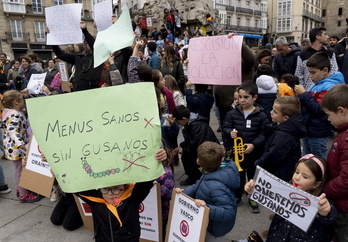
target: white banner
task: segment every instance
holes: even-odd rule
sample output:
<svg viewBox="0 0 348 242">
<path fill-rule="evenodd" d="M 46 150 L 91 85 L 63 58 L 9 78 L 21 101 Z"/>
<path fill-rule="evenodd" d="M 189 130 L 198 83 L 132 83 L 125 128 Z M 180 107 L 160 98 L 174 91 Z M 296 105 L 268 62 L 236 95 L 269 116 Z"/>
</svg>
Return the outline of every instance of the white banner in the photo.
<svg viewBox="0 0 348 242">
<path fill-rule="evenodd" d="M 251 199 L 274 212 L 306 232 L 317 214 L 319 198 L 299 189 L 284 181 L 274 176 L 258 166 L 254 177 L 255 183 L 254 191 L 251 195 Z"/>
<path fill-rule="evenodd" d="M 52 177 L 52 172 L 51 174 L 50 166 L 47 162 L 43 162 L 41 158 L 42 158 L 42 153 L 39 146 L 37 141 L 33 134 L 31 141 L 27 157 L 26 169 L 30 170 L 37 173 L 50 177 Z"/>
<path fill-rule="evenodd" d="M 106 29 L 112 25 L 112 4 L 111 0 L 105 0 L 105 1 L 98 3 L 94 5 L 94 18 L 97 28 L 98 32 L 102 31 Z"/>
<path fill-rule="evenodd" d="M 38 94 L 42 93 L 42 87 L 44 84 L 44 83 L 46 76 L 47 73 L 44 73 L 40 74 L 32 74 L 28 83 L 27 87 L 29 94 Z"/>
<path fill-rule="evenodd" d="M 47 35 L 47 45 L 55 45 L 74 44 L 83 42 L 82 37 L 82 32 L 80 26 L 81 18 L 81 14 L 82 4 L 65 4 L 51 7 L 46 7 L 45 12 L 46 24 L 49 29 L 49 33 Z"/>
</svg>

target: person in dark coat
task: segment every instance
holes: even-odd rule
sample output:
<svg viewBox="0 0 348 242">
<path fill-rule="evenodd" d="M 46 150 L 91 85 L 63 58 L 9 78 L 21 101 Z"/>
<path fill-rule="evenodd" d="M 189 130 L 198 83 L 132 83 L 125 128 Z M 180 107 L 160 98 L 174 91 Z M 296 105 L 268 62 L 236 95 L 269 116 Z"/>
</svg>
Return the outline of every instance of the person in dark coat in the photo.
<svg viewBox="0 0 348 242">
<path fill-rule="evenodd" d="M 185 90 L 187 106 L 190 111 L 190 112 L 197 113 L 207 118 L 207 121 L 209 125 L 210 117 L 210 111 L 214 103 L 214 99 L 213 96 L 212 96 L 207 93 L 208 87 L 208 85 L 204 84 L 195 84 L 195 89 L 196 93 L 194 95 L 191 88 L 192 84 L 190 80 L 186 83 L 186 90 Z"/>
<path fill-rule="evenodd" d="M 59 71 L 58 69 L 55 65 L 55 60 L 53 59 L 51 59 L 47 61 L 48 65 L 47 70 L 46 68 L 46 72 L 45 85 L 50 86 L 51 82 L 52 82 L 55 76 Z"/>
<path fill-rule="evenodd" d="M 306 129 L 303 123 L 300 107 L 300 101 L 295 97 L 288 96 L 284 97 L 279 97 L 275 100 L 271 114 L 273 123 L 266 125 L 265 132 L 267 139 L 265 146 L 265 150 L 262 156 L 255 162 L 255 166 L 258 165 L 274 175 L 285 181 L 290 181 L 295 165 L 301 156 L 301 148 L 300 139 L 305 137 L 306 133 Z"/>
<path fill-rule="evenodd" d="M 95 39 L 88 31 L 85 23 L 82 21 L 80 25 L 83 33 L 85 37 L 85 41 L 83 45 L 79 45 L 80 51 L 74 54 L 66 53 L 57 45 L 53 45 L 52 48 L 57 57 L 60 59 L 76 66 L 75 76 L 74 81 L 73 85 L 74 85 L 73 91 L 79 91 L 86 90 L 94 88 L 98 88 L 102 72 L 103 65 L 97 66 L 99 67 L 94 68 L 94 60 L 92 52 Z"/>
<path fill-rule="evenodd" d="M 180 105 L 175 108 L 173 112 L 173 117 L 169 117 L 169 121 L 172 125 L 174 122 L 174 120 L 180 125 L 185 128 L 182 130 L 184 138 L 184 142 L 180 143 L 179 147 L 173 150 L 173 156 L 179 153 L 183 153 L 181 158 L 184 168 L 185 172 L 188 177 L 186 180 L 180 182 L 180 186 L 185 186 L 190 185 L 194 183 L 200 178 L 201 174 L 199 167 L 196 162 L 197 158 L 197 149 L 199 145 L 206 141 L 210 141 L 214 142 L 219 143 L 219 141 L 212 130 L 204 116 L 200 116 L 194 113 L 190 113 L 190 111 L 186 106 Z"/>
<path fill-rule="evenodd" d="M 297 62 L 297 58 L 300 53 L 301 53 L 301 49 L 297 47 L 294 45 L 289 46 L 286 37 L 282 36 L 276 40 L 274 44 L 278 50 L 278 54 L 276 54 L 272 64 L 273 66 L 273 76 L 278 80 L 280 80 L 281 76 L 287 73 L 294 75 L 296 70 Z"/>
<path fill-rule="evenodd" d="M 228 112 L 222 126 L 222 137 L 225 148 L 227 151 L 232 150 L 234 138 L 240 137 L 243 139 L 243 143 L 245 147 L 244 154 L 244 161 L 240 163 L 242 169 L 244 170 L 240 172 L 241 185 L 239 189 L 235 192 L 238 204 L 241 200 L 244 189 L 244 185 L 246 180 L 245 175 L 247 174 L 249 180 L 254 177 L 255 171 L 254 162 L 262 156 L 265 139 L 264 126 L 269 123 L 267 116 L 262 110 L 262 108 L 255 103 L 258 91 L 257 85 L 252 82 L 243 82 L 238 89 L 239 99 L 239 105 L 234 109 Z M 258 205 L 254 203 L 249 199 L 250 208 L 253 213 L 257 213 L 260 211 Z"/>
<path fill-rule="evenodd" d="M 159 69 L 162 73 L 163 76 L 170 75 L 171 75 L 175 78 L 182 93 L 185 93 L 185 79 L 183 67 L 182 65 L 176 57 L 174 47 L 168 45 L 164 47 L 163 52 L 163 56 Z"/>
</svg>

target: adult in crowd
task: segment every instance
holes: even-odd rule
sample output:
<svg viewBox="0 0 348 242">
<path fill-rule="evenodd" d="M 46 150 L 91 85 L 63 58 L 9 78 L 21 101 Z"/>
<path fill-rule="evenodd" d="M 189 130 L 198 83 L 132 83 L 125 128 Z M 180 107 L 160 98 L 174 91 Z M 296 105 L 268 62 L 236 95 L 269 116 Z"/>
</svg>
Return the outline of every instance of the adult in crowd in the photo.
<svg viewBox="0 0 348 242">
<path fill-rule="evenodd" d="M 309 47 L 303 52 L 298 56 L 296 70 L 294 75 L 298 77 L 301 85 L 307 90 L 313 83 L 309 75 L 308 69 L 306 64 L 308 59 L 314 54 L 320 51 L 323 51 L 327 53 L 330 59 L 331 68 L 330 69 L 330 74 L 337 72 L 338 68 L 335 55 L 332 50 L 328 50 L 323 46 L 328 44 L 329 37 L 325 28 L 323 27 L 315 27 L 310 31 L 310 35 L 311 47 Z"/>
<path fill-rule="evenodd" d="M 289 44 L 286 38 L 287 37 L 282 36 L 278 38 L 277 38 L 274 44 L 276 47 L 278 52 L 275 56 L 274 60 L 273 61 L 273 76 L 279 81 L 281 76 L 287 73 L 294 74 L 296 69 L 297 60 L 297 56 L 301 53 L 300 49 L 294 45 L 289 46 Z"/>
<path fill-rule="evenodd" d="M 50 86 L 50 85 L 52 81 L 55 76 L 59 71 L 55 64 L 56 63 L 54 59 L 51 59 L 47 61 L 48 65 L 47 70 L 46 68 L 46 73 L 45 84 L 46 86 Z"/>
<path fill-rule="evenodd" d="M 330 50 L 334 51 L 335 47 L 340 39 L 339 37 L 334 35 L 335 36 L 331 36 L 330 38 L 329 47 Z"/>
<path fill-rule="evenodd" d="M 7 59 L 7 55 L 4 53 L 0 53 L 0 65 L 1 65 L 5 75 L 7 76 L 8 74 L 8 72 L 11 67 L 11 65 L 10 60 Z"/>
<path fill-rule="evenodd" d="M 311 43 L 309 39 L 307 38 L 303 39 L 301 42 L 301 46 L 300 44 L 301 50 L 302 52 L 306 50 L 307 48 L 311 46 Z"/>
<path fill-rule="evenodd" d="M 176 79 L 181 92 L 185 94 L 185 80 L 183 68 L 182 64 L 179 61 L 175 55 L 175 51 L 173 47 L 173 46 L 168 45 L 164 47 L 163 52 L 163 56 L 159 69 L 162 73 L 163 76 L 167 75 L 171 75 Z"/>
<path fill-rule="evenodd" d="M 32 74 L 37 74 L 38 72 L 32 65 L 31 67 L 32 59 L 27 56 L 22 56 L 19 58 L 21 65 L 19 69 L 19 76 L 15 80 L 15 85 L 17 90 L 22 90 L 25 88 L 26 88 Z"/>
<path fill-rule="evenodd" d="M 345 32 L 345 36 L 347 37 L 342 38 L 341 41 L 340 41 L 335 45 L 334 52 L 336 56 L 337 63 L 340 71 L 342 72 L 344 71 L 342 67 L 343 63 L 344 56 L 346 51 L 346 46 L 348 42 L 347 40 L 348 32 L 348 27 L 347 27 Z"/>
<path fill-rule="evenodd" d="M 153 69 L 159 69 L 159 68 L 161 61 L 161 60 L 158 55 L 156 49 L 156 43 L 154 42 L 149 42 L 147 45 L 148 52 L 149 54 L 148 65 Z"/>
<path fill-rule="evenodd" d="M 93 56 L 92 52 L 95 39 L 88 31 L 85 21 L 81 21 L 80 26 L 85 37 L 84 43 L 78 45 L 80 51 L 76 53 L 65 53 L 59 46 L 55 45 L 52 46 L 54 52 L 58 58 L 71 64 L 75 65 L 76 69 L 75 74 L 73 85 L 73 91 L 80 91 L 99 87 L 99 83 L 102 72 L 102 65 L 95 68 L 93 67 L 94 65 Z"/>
</svg>

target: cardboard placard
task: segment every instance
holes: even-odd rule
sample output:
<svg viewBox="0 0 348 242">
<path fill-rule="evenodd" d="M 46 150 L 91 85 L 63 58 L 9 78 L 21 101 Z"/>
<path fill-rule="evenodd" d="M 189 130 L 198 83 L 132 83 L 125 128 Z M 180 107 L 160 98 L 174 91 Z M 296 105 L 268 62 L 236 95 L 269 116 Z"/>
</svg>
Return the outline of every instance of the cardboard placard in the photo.
<svg viewBox="0 0 348 242">
<path fill-rule="evenodd" d="M 243 40 L 243 36 L 234 36 L 230 39 L 225 35 L 221 35 L 217 36 L 213 36 L 196 38 L 192 38 L 190 41 L 188 51 L 188 58 L 190 61 L 187 71 L 189 80 L 190 80 L 195 84 L 232 85 L 240 85 L 242 80 L 242 66 L 241 53 Z"/>
<path fill-rule="evenodd" d="M 60 75 L 61 87 L 64 92 L 71 92 L 70 84 L 69 80 L 68 69 L 67 63 L 59 60 L 58 65 Z"/>
<path fill-rule="evenodd" d="M 90 206 L 81 199 L 78 196 L 74 195 L 74 198 L 78 208 L 80 214 L 83 221 L 84 226 L 86 230 L 94 230 L 94 226 L 92 214 Z"/>
<path fill-rule="evenodd" d="M 254 190 L 250 198 L 284 218 L 306 232 L 315 218 L 318 211 L 319 203 L 319 198 L 312 195 L 302 190 L 297 188 L 286 182 L 276 177 L 260 167 L 257 166 L 254 179 L 255 183 Z"/>
<path fill-rule="evenodd" d="M 194 199 L 182 193 L 178 194 L 173 190 L 170 209 L 168 222 L 167 227 L 167 232 L 165 241 L 178 242 L 186 241 L 189 242 L 194 241 L 201 242 L 205 242 L 206 233 L 209 220 L 209 212 L 210 210 L 208 206 L 198 207 L 195 204 Z"/>
<path fill-rule="evenodd" d="M 52 175 L 50 171 L 50 167 L 48 163 L 41 161 L 41 151 L 36 140 L 32 134 L 29 144 L 26 157 L 27 161 L 26 165 L 27 166 L 23 167 L 19 185 L 24 188 L 37 193 L 46 197 L 51 197 L 52 187 L 55 179 Z"/>
<path fill-rule="evenodd" d="M 153 241 L 157 241 L 162 242 L 162 218 L 161 199 L 160 184 L 156 183 L 152 188 L 150 192 L 144 201 L 140 205 L 139 209 L 141 232 L 140 241 L 142 242 Z"/>
</svg>

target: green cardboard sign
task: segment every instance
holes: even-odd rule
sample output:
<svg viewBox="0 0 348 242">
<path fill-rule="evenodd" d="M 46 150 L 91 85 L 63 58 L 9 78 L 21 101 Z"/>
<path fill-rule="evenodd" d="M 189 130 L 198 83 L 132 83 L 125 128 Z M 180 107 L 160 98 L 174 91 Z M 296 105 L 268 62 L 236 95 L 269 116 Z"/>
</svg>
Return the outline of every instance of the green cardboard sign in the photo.
<svg viewBox="0 0 348 242">
<path fill-rule="evenodd" d="M 30 123 L 34 134 L 63 191 L 70 193 L 128 183 L 146 181 L 158 178 L 163 172 L 162 164 L 155 160 L 155 152 L 160 148 L 161 138 L 161 132 L 157 101 L 153 83 L 139 83 L 105 88 L 52 96 L 28 99 L 27 104 Z"/>
</svg>

